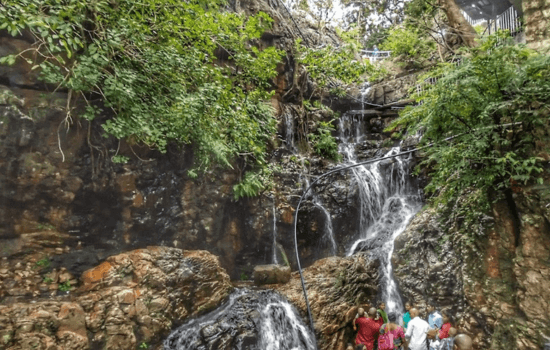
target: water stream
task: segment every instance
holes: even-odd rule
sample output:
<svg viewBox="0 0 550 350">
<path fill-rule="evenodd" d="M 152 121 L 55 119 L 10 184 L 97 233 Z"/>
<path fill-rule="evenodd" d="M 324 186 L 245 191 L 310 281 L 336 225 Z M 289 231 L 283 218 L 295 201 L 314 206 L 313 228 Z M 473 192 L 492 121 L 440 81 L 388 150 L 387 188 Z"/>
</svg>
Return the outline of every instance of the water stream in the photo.
<svg viewBox="0 0 550 350">
<path fill-rule="evenodd" d="M 237 289 L 225 304 L 213 311 L 198 318 L 192 319 L 172 332 L 164 342 L 164 349 L 171 350 L 239 349 L 262 350 L 312 350 L 316 349 L 313 336 L 292 305 L 276 292 L 270 291 L 253 291 L 245 289 Z"/>
<path fill-rule="evenodd" d="M 295 154 L 296 150 L 296 149 L 294 141 L 295 136 L 294 135 L 294 119 L 292 111 L 290 107 L 286 107 L 284 112 L 285 134 L 285 140 L 286 148 Z"/>
<path fill-rule="evenodd" d="M 347 256 L 359 251 L 368 251 L 381 262 L 381 298 L 386 304 L 386 312 L 400 322 L 403 311 L 403 304 L 396 284 L 393 278 L 391 259 L 395 238 L 404 231 L 409 221 L 421 207 L 421 199 L 416 189 L 411 186 L 409 179 L 410 157 L 398 157 L 373 163 L 363 166 L 352 168 L 352 173 L 359 190 L 360 209 L 359 236 L 348 249 Z M 357 116 L 343 115 L 339 121 L 340 143 L 339 150 L 347 164 L 357 164 L 357 157 L 354 146 L 362 140 L 357 125 L 364 123 L 363 116 Z M 384 156 L 394 155 L 400 152 L 400 147 L 392 147 Z"/>
<path fill-rule="evenodd" d="M 273 227 L 272 254 L 272 264 L 278 264 L 277 253 L 277 227 L 276 214 L 276 210 L 275 201 L 273 204 L 273 208 L 272 212 L 273 216 Z"/>
<path fill-rule="evenodd" d="M 314 206 L 321 210 L 325 218 L 322 233 L 321 239 L 321 243 L 329 246 L 331 255 L 337 255 L 337 244 L 334 235 L 333 225 L 332 222 L 332 218 L 329 212 L 323 205 L 316 192 L 315 192 L 313 188 L 309 191 L 309 196 Z M 303 177 L 304 185 L 304 189 L 307 189 L 310 185 L 309 181 L 307 177 Z"/>
</svg>

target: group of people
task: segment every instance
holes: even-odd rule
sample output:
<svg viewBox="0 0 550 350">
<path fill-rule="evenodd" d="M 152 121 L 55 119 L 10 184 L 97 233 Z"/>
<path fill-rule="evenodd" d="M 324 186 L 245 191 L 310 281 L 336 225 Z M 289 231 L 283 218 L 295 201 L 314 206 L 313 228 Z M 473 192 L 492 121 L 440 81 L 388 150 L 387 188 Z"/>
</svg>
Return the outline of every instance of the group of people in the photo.
<svg viewBox="0 0 550 350">
<path fill-rule="evenodd" d="M 385 311 L 385 303 L 381 302 L 377 308 L 371 307 L 366 313 L 363 308 L 359 308 L 353 323 L 353 329 L 358 332 L 355 340 L 356 346 L 349 344 L 347 350 L 472 350 L 472 340 L 467 334 L 457 334 L 457 329 L 453 327 L 451 315 L 447 312 L 438 312 L 433 304 L 427 306 L 427 320 L 421 319 L 419 309 L 407 302 L 405 306 L 407 311 L 403 317 L 403 327 L 390 321 Z"/>
</svg>

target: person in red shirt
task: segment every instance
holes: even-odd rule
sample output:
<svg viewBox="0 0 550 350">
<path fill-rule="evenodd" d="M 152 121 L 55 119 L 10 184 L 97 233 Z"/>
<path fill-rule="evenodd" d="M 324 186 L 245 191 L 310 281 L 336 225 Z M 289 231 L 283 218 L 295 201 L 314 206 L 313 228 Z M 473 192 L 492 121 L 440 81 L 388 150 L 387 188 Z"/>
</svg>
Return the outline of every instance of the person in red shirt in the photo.
<svg viewBox="0 0 550 350">
<path fill-rule="evenodd" d="M 451 321 L 451 317 L 448 312 L 442 312 L 443 325 L 442 326 L 438 333 L 438 338 L 440 339 L 444 339 L 449 337 L 449 331 L 452 326 Z"/>
<path fill-rule="evenodd" d="M 368 317 L 365 317 L 364 309 L 359 309 L 359 317 L 354 320 L 354 330 L 356 330 L 356 325 L 360 326 L 356 338 L 356 344 L 364 344 L 367 350 L 373 350 L 375 341 L 378 336 L 380 327 L 381 325 L 380 321 L 375 320 L 376 314 L 376 308 L 371 308 L 368 313 Z"/>
</svg>

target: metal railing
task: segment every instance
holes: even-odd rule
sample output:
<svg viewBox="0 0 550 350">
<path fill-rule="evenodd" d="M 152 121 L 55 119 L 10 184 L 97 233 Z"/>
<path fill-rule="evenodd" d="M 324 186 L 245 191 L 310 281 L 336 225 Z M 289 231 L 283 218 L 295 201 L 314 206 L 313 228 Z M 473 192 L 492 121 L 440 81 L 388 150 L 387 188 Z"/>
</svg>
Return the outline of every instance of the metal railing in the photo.
<svg viewBox="0 0 550 350">
<path fill-rule="evenodd" d="M 498 30 L 509 30 L 510 36 L 515 37 L 521 33 L 522 33 L 523 29 L 520 18 L 521 18 L 516 10 L 512 6 L 492 20 L 481 19 L 475 20 L 470 17 L 466 12 L 462 11 L 462 13 L 467 21 L 473 26 L 485 23 L 486 27 L 485 31 L 481 36 L 488 34 L 494 33 Z M 432 77 L 434 78 L 428 78 L 416 85 L 416 93 L 419 94 L 430 89 L 437 82 L 438 78 Z M 451 62 L 455 65 L 458 66 L 462 64 L 462 59 L 458 58 L 457 60 L 456 58 Z M 498 41 L 497 45 L 502 44 L 502 41 Z"/>
<path fill-rule="evenodd" d="M 502 15 L 497 16 L 495 20 L 489 22 L 488 28 L 489 34 L 496 32 L 498 30 L 509 30 L 511 36 L 515 37 L 516 36 L 523 31 L 523 29 L 518 12 L 516 11 L 514 7 L 511 7 L 501 14 Z"/>
<path fill-rule="evenodd" d="M 508 30 L 511 36 L 515 37 L 524 31 L 521 22 L 521 18 L 519 14 L 513 6 L 511 6 L 501 14 L 494 19 L 479 19 L 475 20 L 470 17 L 466 12 L 462 11 L 462 13 L 467 21 L 473 26 L 485 24 L 486 29 L 482 35 L 489 34 L 489 35 L 494 33 L 498 30 Z"/>
<path fill-rule="evenodd" d="M 391 57 L 391 51 L 368 50 L 361 50 L 362 56 L 364 58 L 368 58 L 371 63 Z"/>
<path fill-rule="evenodd" d="M 474 26 L 479 25 L 485 22 L 488 22 L 484 19 L 479 19 L 475 20 L 470 17 L 465 11 L 461 10 L 461 12 L 464 17 L 470 25 Z"/>
</svg>

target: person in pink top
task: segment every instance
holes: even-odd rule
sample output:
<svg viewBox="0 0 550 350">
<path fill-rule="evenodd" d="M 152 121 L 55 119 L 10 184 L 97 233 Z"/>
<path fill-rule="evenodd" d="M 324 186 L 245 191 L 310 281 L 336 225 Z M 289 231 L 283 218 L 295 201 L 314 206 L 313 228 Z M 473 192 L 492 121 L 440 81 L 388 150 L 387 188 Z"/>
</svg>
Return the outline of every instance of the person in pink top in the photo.
<svg viewBox="0 0 550 350">
<path fill-rule="evenodd" d="M 375 341 L 379 333 L 380 325 L 375 319 L 376 315 L 376 308 L 371 308 L 368 313 L 368 317 L 365 317 L 365 313 L 363 309 L 359 309 L 359 317 L 354 320 L 353 325 L 356 331 L 356 326 L 360 326 L 356 337 L 356 344 L 364 344 L 367 350 L 373 350 Z"/>
<path fill-rule="evenodd" d="M 389 323 L 385 324 L 381 327 L 379 331 L 380 335 L 379 342 L 379 349 L 389 349 L 389 347 L 381 344 L 382 334 L 390 334 L 391 336 L 392 345 L 391 349 L 401 349 L 401 347 L 404 343 L 406 338 L 405 337 L 404 328 L 394 323 Z"/>
</svg>

